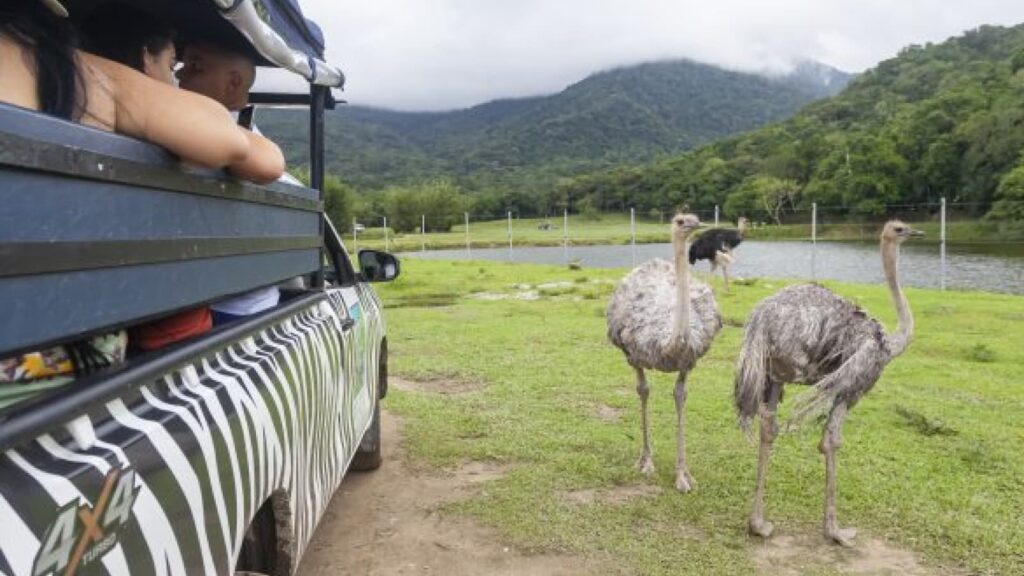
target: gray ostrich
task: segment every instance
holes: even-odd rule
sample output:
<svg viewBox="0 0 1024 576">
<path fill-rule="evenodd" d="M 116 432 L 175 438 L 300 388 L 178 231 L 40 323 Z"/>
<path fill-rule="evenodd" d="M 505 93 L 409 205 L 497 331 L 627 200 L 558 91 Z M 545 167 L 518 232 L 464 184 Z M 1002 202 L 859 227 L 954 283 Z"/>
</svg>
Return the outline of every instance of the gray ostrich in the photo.
<svg viewBox="0 0 1024 576">
<path fill-rule="evenodd" d="M 760 413 L 761 423 L 757 484 L 749 526 L 752 534 L 769 537 L 774 526 L 764 520 L 764 495 L 767 469 L 774 440 L 778 432 L 776 410 L 786 381 L 813 385 L 813 389 L 798 398 L 793 423 L 828 413 L 819 450 L 824 454 L 826 469 L 824 532 L 826 537 L 844 546 L 851 546 L 856 530 L 839 528 L 836 515 L 836 482 L 835 453 L 840 448 L 842 424 L 849 409 L 872 388 L 889 362 L 905 350 L 913 334 L 914 320 L 898 280 L 897 263 L 899 247 L 907 238 L 924 234 L 894 219 L 885 225 L 879 240 L 884 271 L 898 316 L 896 332 L 885 333 L 882 325 L 853 303 L 816 284 L 790 286 L 758 303 L 747 324 L 735 379 L 735 402 L 742 426 L 748 431 L 754 416 Z"/>
<path fill-rule="evenodd" d="M 654 473 L 647 403 L 650 389 L 643 370 L 654 369 L 666 372 L 678 372 L 674 393 L 677 418 L 677 457 L 675 486 L 679 491 L 688 492 L 696 485 L 687 467 L 685 444 L 685 423 L 686 377 L 699 358 L 706 353 L 722 324 L 713 293 L 706 285 L 690 277 L 687 259 L 689 236 L 701 225 L 697 216 L 690 214 L 677 214 L 670 223 L 675 263 L 659 259 L 644 263 L 633 270 L 621 281 L 611 298 L 607 311 L 608 335 L 613 344 L 622 350 L 636 374 L 637 388 L 641 403 L 643 447 L 637 466 L 648 478 Z"/>
</svg>

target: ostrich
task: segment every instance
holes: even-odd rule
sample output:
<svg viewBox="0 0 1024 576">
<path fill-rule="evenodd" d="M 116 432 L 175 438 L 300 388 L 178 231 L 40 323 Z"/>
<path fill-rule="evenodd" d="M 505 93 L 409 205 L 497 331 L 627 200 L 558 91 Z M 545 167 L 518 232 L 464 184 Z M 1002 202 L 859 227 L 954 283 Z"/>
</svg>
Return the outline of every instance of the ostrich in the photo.
<svg viewBox="0 0 1024 576">
<path fill-rule="evenodd" d="M 671 222 L 671 234 L 674 252 L 674 264 L 658 258 L 640 265 L 621 281 L 611 298 L 607 311 L 608 337 L 621 350 L 636 373 L 637 391 L 640 398 L 643 447 L 637 466 L 648 478 L 654 473 L 647 404 L 649 389 L 644 370 L 654 369 L 666 372 L 678 372 L 674 393 L 677 417 L 677 457 L 675 487 L 682 492 L 688 492 L 696 485 L 687 467 L 685 444 L 685 423 L 686 377 L 699 358 L 706 353 L 721 327 L 721 320 L 713 293 L 706 285 L 690 278 L 686 257 L 689 237 L 700 225 L 699 219 L 693 214 L 677 214 Z"/>
<path fill-rule="evenodd" d="M 713 272 L 717 267 L 721 266 L 726 291 L 729 292 L 729 285 L 728 266 L 734 262 L 732 251 L 743 241 L 743 237 L 748 221 L 745 217 L 740 217 L 737 223 L 737 229 L 715 228 L 703 232 L 689 248 L 689 264 L 694 264 L 699 260 L 709 260 Z"/>
<path fill-rule="evenodd" d="M 786 382 L 810 383 L 814 388 L 798 398 L 792 422 L 796 424 L 810 417 L 828 414 L 819 448 L 824 455 L 826 470 L 824 536 L 839 544 L 850 547 L 857 531 L 839 528 L 836 515 L 836 481 L 835 454 L 841 443 L 841 428 L 848 411 L 871 389 L 888 363 L 905 350 L 913 334 L 914 322 L 907 300 L 898 284 L 897 263 L 899 247 L 908 237 L 924 234 L 894 219 L 885 225 L 879 240 L 884 271 L 898 316 L 897 330 L 886 334 L 881 324 L 851 302 L 816 284 L 790 286 L 759 303 L 749 318 L 737 367 L 734 399 L 743 429 L 748 430 L 755 415 L 760 414 L 760 445 L 756 491 L 749 523 L 749 532 L 764 537 L 769 537 L 774 526 L 764 520 L 764 495 L 767 469 L 774 440 L 777 434 L 776 411 Z"/>
</svg>

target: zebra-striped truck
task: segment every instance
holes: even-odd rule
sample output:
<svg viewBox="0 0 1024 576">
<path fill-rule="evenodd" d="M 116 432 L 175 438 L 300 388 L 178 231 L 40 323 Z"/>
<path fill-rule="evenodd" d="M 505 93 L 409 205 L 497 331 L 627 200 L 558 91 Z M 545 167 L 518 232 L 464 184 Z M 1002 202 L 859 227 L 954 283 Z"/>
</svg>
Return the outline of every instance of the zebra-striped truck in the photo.
<svg viewBox="0 0 1024 576">
<path fill-rule="evenodd" d="M 294 0 L 152 0 L 156 13 L 181 16 L 175 23 L 247 43 L 258 63 L 295 71 L 311 84 L 305 94 L 252 94 L 253 102 L 310 107 L 311 188 L 283 183 L 259 186 L 233 180 L 221 173 L 185 168 L 158 147 L 15 107 L 0 104 L 0 360 L 63 347 L 69 349 L 97 335 L 116 332 L 257 288 L 286 283 L 279 306 L 162 349 L 128 355 L 126 361 L 78 373 L 75 380 L 15 399 L 0 395 L 0 576 L 99 574 L 137 575 L 292 574 L 332 496 L 349 469 L 372 469 L 380 465 L 380 401 L 387 389 L 387 337 L 380 303 L 369 283 L 396 278 L 400 265 L 392 255 L 370 250 L 359 252 L 357 272 L 322 207 L 324 109 L 334 107 L 330 87 L 341 86 L 342 72 L 324 62 L 320 30 L 303 18 Z M 68 0 L 73 15 L 100 1 Z"/>
</svg>

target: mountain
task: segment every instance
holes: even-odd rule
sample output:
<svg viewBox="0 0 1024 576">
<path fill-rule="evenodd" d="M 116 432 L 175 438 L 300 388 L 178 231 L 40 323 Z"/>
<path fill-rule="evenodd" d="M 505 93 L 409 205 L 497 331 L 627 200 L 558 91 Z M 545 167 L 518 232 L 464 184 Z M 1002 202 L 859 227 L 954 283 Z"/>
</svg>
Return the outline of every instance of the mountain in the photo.
<svg viewBox="0 0 1024 576">
<path fill-rule="evenodd" d="M 788 117 L 809 102 L 839 91 L 848 75 L 818 63 L 803 63 L 788 75 L 774 77 L 731 71 L 687 60 L 675 60 L 622 67 L 596 73 L 551 96 L 497 100 L 466 109 L 446 112 L 402 112 L 355 106 L 341 106 L 326 118 L 328 169 L 359 188 L 372 189 L 435 178 L 450 178 L 469 191 L 489 189 L 533 190 L 548 188 L 568 177 L 626 163 L 633 164 L 688 150 L 728 135 L 739 133 Z M 301 113 L 278 110 L 260 111 L 259 128 L 285 147 L 290 164 L 305 164 L 305 120 Z"/>
<path fill-rule="evenodd" d="M 789 73 L 777 76 L 781 81 L 790 83 L 804 89 L 820 98 L 833 96 L 840 92 L 854 76 L 831 66 L 812 60 L 800 60 Z"/>
<path fill-rule="evenodd" d="M 983 26 L 938 44 L 913 45 L 855 78 L 838 95 L 811 104 L 790 119 L 711 144 L 693 151 L 633 168 L 621 168 L 582 177 L 563 187 L 559 193 L 600 209 L 630 205 L 643 209 L 688 204 L 692 209 L 707 210 L 721 204 L 730 218 L 745 214 L 759 219 L 776 218 L 772 205 L 807 209 L 815 202 L 832 216 L 877 216 L 893 212 L 892 205 L 935 205 L 944 196 L 957 213 L 1024 220 L 1024 24 L 1012 27 Z M 820 78 L 831 76 L 810 68 L 801 75 Z"/>
</svg>

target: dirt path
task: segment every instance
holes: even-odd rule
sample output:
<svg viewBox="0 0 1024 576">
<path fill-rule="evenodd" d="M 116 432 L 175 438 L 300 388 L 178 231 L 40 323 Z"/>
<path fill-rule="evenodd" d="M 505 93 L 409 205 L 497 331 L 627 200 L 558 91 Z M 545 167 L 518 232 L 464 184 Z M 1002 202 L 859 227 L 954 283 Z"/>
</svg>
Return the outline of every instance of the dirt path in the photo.
<svg viewBox="0 0 1024 576">
<path fill-rule="evenodd" d="M 601 572 L 578 557 L 550 555 L 526 555 L 504 543 L 496 532 L 465 518 L 438 512 L 442 505 L 468 496 L 482 483 L 501 475 L 504 471 L 479 463 L 471 463 L 449 474 L 428 474 L 413 470 L 404 464 L 399 420 L 384 411 L 382 422 L 384 465 L 374 473 L 350 473 L 333 499 L 297 571 L 298 576 L 311 576 L 433 574 L 452 576 L 500 575 L 505 576 L 574 576 Z"/>
</svg>

